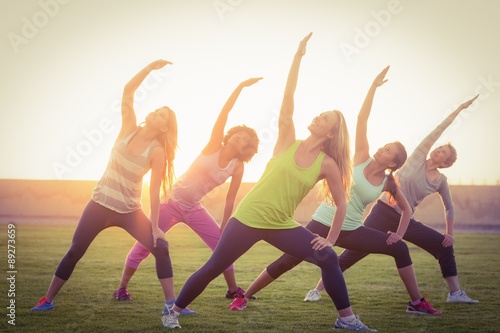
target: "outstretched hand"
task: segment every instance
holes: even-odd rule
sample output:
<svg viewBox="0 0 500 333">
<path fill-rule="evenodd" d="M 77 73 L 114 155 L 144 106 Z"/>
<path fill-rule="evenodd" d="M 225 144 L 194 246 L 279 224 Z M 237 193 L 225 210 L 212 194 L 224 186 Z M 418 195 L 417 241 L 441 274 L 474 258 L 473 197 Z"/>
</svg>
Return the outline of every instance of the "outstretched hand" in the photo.
<svg viewBox="0 0 500 333">
<path fill-rule="evenodd" d="M 248 87 L 254 84 L 263 79 L 263 77 L 259 77 L 255 78 L 251 78 L 244 81 L 239 84 L 244 87 Z"/>
<path fill-rule="evenodd" d="M 302 39 L 300 43 L 298 48 L 297 53 L 298 54 L 302 56 L 305 55 L 306 51 L 306 49 L 307 43 L 312 35 L 312 32 L 307 35 L 307 36 Z"/>
<path fill-rule="evenodd" d="M 165 66 L 169 64 L 172 64 L 172 62 L 163 59 L 159 59 L 154 61 L 149 65 L 153 70 L 157 70 L 164 67 Z"/>
<path fill-rule="evenodd" d="M 390 65 L 386 67 L 377 75 L 378 76 L 374 79 L 373 84 L 375 87 L 379 87 L 381 86 L 389 80 L 387 79 L 385 79 L 385 77 L 390 67 Z"/>
<path fill-rule="evenodd" d="M 478 93 L 475 97 L 461 104 L 459 107 L 461 110 L 468 108 L 478 97 L 479 95 Z"/>
</svg>

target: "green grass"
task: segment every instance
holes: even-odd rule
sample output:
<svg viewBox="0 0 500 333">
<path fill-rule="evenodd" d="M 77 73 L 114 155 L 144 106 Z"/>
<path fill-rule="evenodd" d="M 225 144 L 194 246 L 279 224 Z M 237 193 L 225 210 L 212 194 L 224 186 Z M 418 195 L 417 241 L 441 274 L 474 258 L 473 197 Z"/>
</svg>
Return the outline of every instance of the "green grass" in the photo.
<svg viewBox="0 0 500 333">
<path fill-rule="evenodd" d="M 0 288 L 1 311 L 0 332 L 165 332 L 160 320 L 163 303 L 161 290 L 156 277 L 153 256 L 145 260 L 128 287 L 133 298 L 133 302 L 116 302 L 111 295 L 119 283 L 124 260 L 134 240 L 120 228 L 109 228 L 98 236 L 76 268 L 72 276 L 55 300 L 56 310 L 38 313 L 29 310 L 45 292 L 58 263 L 70 245 L 75 226 L 39 226 L 18 224 L 16 230 L 15 327 L 8 324 L 7 309 L 8 304 L 7 227 L 4 223 L 0 228 L 1 265 Z M 435 259 L 422 250 L 410 245 L 420 287 L 433 306 L 443 311 L 443 315 L 436 317 L 409 315 L 404 312 L 408 298 L 391 257 L 379 255 L 371 255 L 346 272 L 345 276 L 353 309 L 365 323 L 381 332 L 500 332 L 497 318 L 500 306 L 500 234 L 461 233 L 456 235 L 456 254 L 461 285 L 474 298 L 481 299 L 479 304 L 446 304 L 447 290 Z M 230 301 L 224 298 L 226 286 L 222 275 L 214 280 L 190 306 L 198 315 L 180 317 L 184 332 L 331 332 L 336 316 L 332 303 L 324 292 L 321 301 L 314 303 L 304 303 L 303 298 L 307 291 L 314 287 L 319 277 L 319 269 L 311 264 L 303 263 L 261 292 L 257 301 L 250 301 L 246 311 L 233 312 L 228 309 Z M 177 293 L 188 276 L 207 260 L 211 252 L 191 230 L 180 224 L 167 234 L 170 243 Z M 260 242 L 236 262 L 237 281 L 245 289 L 268 263 L 272 262 L 281 253 L 267 244 Z"/>
</svg>

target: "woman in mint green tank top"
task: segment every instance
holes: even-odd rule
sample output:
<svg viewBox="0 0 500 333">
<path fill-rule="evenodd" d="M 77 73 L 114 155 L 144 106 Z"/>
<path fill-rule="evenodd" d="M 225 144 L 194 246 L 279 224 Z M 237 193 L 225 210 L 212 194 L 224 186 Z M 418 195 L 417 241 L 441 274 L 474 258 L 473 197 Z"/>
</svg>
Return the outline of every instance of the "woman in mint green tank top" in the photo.
<svg viewBox="0 0 500 333">
<path fill-rule="evenodd" d="M 330 296 L 338 312 L 338 317 L 334 324 L 334 328 L 362 331 L 373 331 L 361 322 L 352 310 L 343 276 L 338 264 L 338 258 L 332 247 L 337 239 L 345 216 L 352 171 L 350 158 L 349 137 L 344 118 L 340 111 L 327 111 L 314 118 L 308 129 L 311 133 L 304 141 L 296 139 L 293 118 L 295 93 L 301 60 L 306 51 L 306 45 L 312 34 L 308 34 L 300 43 L 290 68 L 280 112 L 278 138 L 274 148 L 273 156 L 268 163 L 263 174 L 254 187 L 239 204 L 235 212 L 228 222 L 217 246 L 210 259 L 186 281 L 170 311 L 162 317 L 163 325 L 169 328 L 180 327 L 178 320 L 180 312 L 200 295 L 210 282 L 259 241 L 263 240 L 292 256 L 306 260 L 320 267 L 326 290 Z M 322 179 L 325 193 L 323 193 L 338 206 L 327 238 L 317 236 L 293 220 L 293 215 L 297 206 L 309 191 Z M 245 308 L 248 298 L 244 295 L 235 299 L 229 308 L 233 310 L 241 310 Z"/>
</svg>

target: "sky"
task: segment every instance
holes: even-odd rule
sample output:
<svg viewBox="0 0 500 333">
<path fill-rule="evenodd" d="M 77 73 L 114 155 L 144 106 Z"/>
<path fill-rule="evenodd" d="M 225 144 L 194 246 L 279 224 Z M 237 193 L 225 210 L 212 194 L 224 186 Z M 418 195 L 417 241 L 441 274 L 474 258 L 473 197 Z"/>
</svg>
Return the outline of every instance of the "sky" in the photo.
<svg viewBox="0 0 500 333">
<path fill-rule="evenodd" d="M 310 32 L 314 32 L 301 65 L 295 100 L 294 118 L 297 139 L 307 138 L 310 121 L 322 111 L 337 109 L 344 113 L 353 140 L 357 113 L 374 78 L 385 66 L 390 65 L 386 84 L 377 90 L 368 126 L 368 137 L 372 154 L 387 142 L 400 140 L 409 152 L 457 106 L 479 92 L 479 99 L 468 109 L 463 111 L 436 144 L 451 142 L 458 150 L 458 160 L 451 168 L 443 170 L 451 184 L 499 185 L 500 181 L 499 127 L 500 121 L 500 24 L 500 2 L 493 0 L 275 0 L 143 0 L 139 1 L 99 0 L 0 0 L 1 53 L 0 146 L 3 157 L 0 173 L 1 179 L 29 179 L 98 180 L 104 171 L 121 123 L 119 106 L 124 85 L 141 69 L 156 59 L 165 59 L 174 63 L 150 75 L 136 94 L 136 115 L 141 122 L 149 112 L 165 104 L 176 112 L 179 129 L 179 147 L 175 162 L 176 174 L 181 176 L 208 141 L 213 124 L 225 101 L 240 82 L 252 77 L 264 77 L 260 82 L 244 89 L 230 114 L 226 129 L 241 123 L 256 129 L 261 141 L 258 154 L 246 166 L 243 181 L 257 182 L 271 156 L 277 136 L 278 113 L 289 68 L 299 41 Z"/>
</svg>

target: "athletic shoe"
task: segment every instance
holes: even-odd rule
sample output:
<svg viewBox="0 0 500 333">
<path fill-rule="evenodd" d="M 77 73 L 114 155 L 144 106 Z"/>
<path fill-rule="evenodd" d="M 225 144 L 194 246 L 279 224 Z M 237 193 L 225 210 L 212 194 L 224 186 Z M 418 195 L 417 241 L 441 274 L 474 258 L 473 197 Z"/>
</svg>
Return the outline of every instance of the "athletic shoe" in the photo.
<svg viewBox="0 0 500 333">
<path fill-rule="evenodd" d="M 410 301 L 409 304 L 406 310 L 406 313 L 413 314 L 421 314 L 438 315 L 442 313 L 442 312 L 433 308 L 423 297 L 417 305 L 412 305 Z"/>
<path fill-rule="evenodd" d="M 453 295 L 450 293 L 449 293 L 447 298 L 447 302 L 454 303 L 477 303 L 480 301 L 473 299 L 471 299 L 464 291 L 460 291 L 456 294 L 458 295 Z"/>
<path fill-rule="evenodd" d="M 114 293 L 114 298 L 119 301 L 130 301 L 132 300 L 130 295 L 126 288 L 118 288 Z"/>
<path fill-rule="evenodd" d="M 229 305 L 230 310 L 236 311 L 240 311 L 245 309 L 247 304 L 247 299 L 246 301 L 245 297 L 236 297 L 238 298 L 234 298 L 233 302 Z"/>
<path fill-rule="evenodd" d="M 54 306 L 53 301 L 49 300 L 48 298 L 44 296 L 38 302 L 31 310 L 36 311 L 41 311 L 54 310 L 55 307 Z"/>
<path fill-rule="evenodd" d="M 321 299 L 321 295 L 319 290 L 313 289 L 308 292 L 304 299 L 304 302 L 315 302 L 320 300 Z"/>
<path fill-rule="evenodd" d="M 181 328 L 178 321 L 179 315 L 174 313 L 175 312 L 171 311 L 168 313 L 163 315 L 161 319 L 162 322 L 164 327 L 171 329 L 177 328 Z"/>
<path fill-rule="evenodd" d="M 364 324 L 362 323 L 357 315 L 355 315 L 355 321 L 352 323 L 347 322 L 338 317 L 335 323 L 333 328 L 336 329 L 344 329 L 357 331 L 372 332 L 376 332 L 377 330 L 369 328 Z"/>
<path fill-rule="evenodd" d="M 164 315 L 170 313 L 168 312 L 173 312 L 173 308 L 175 301 L 176 300 L 172 300 L 170 301 L 166 301 L 163 308 L 163 313 Z M 179 313 L 182 315 L 192 315 L 197 314 L 197 312 L 190 309 L 186 307 Z"/>
<path fill-rule="evenodd" d="M 243 297 L 245 292 L 242 288 L 239 287 L 238 286 L 234 292 L 232 292 L 228 290 L 226 293 L 225 297 L 229 299 L 232 299 L 238 297 Z"/>
</svg>

